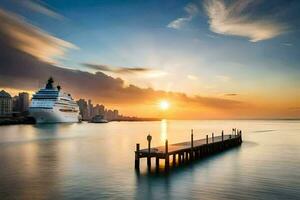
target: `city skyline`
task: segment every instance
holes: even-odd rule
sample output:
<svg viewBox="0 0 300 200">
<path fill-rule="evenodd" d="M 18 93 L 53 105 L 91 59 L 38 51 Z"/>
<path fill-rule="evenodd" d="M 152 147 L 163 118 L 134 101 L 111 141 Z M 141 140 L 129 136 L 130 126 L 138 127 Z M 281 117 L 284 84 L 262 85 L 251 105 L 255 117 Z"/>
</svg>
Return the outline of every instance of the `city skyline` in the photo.
<svg viewBox="0 0 300 200">
<path fill-rule="evenodd" d="M 87 101 L 83 98 L 81 98 L 76 101 L 79 107 L 81 118 L 84 121 L 91 121 L 94 117 L 98 116 L 108 121 L 130 121 L 157 120 L 157 118 L 142 118 L 135 116 L 129 116 L 125 114 L 120 113 L 118 109 L 104 107 L 106 106 L 102 104 L 93 104 L 92 100 L 88 99 Z M 31 117 L 29 111 L 30 103 L 32 96 L 28 93 L 23 91 L 16 94 L 10 94 L 4 90 L 0 90 L 0 117 L 13 119 L 13 118 L 22 116 L 25 117 Z"/>
<path fill-rule="evenodd" d="M 63 88 L 77 99 L 85 95 L 94 101 L 117 109 L 131 116 L 168 118 L 173 119 L 248 119 L 300 118 L 299 44 L 299 13 L 300 3 L 294 0 L 256 1 L 252 0 L 240 1 L 207 0 L 199 1 L 88 1 L 72 3 L 59 1 L 30 1 L 26 3 L 5 0 L 0 3 L 0 20 L 3 24 L 0 28 L 1 61 L 0 70 L 0 87 L 11 93 L 22 91 L 32 93 L 38 89 L 49 76 L 53 76 Z M 168 110 L 161 110 L 158 104 L 166 100 L 170 105 Z"/>
</svg>

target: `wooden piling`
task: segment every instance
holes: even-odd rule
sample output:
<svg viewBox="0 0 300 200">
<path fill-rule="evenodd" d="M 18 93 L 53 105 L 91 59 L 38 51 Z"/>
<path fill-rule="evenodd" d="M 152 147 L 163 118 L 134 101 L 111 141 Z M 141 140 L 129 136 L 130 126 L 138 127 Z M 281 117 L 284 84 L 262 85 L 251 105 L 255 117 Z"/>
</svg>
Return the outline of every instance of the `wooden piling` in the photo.
<svg viewBox="0 0 300 200">
<path fill-rule="evenodd" d="M 193 128 L 191 131 L 191 149 L 190 156 L 190 160 L 193 160 L 194 156 L 193 157 L 194 147 L 193 134 Z"/>
<path fill-rule="evenodd" d="M 173 154 L 173 159 L 172 166 L 176 166 L 176 154 Z"/>
<path fill-rule="evenodd" d="M 135 160 L 135 169 L 139 169 L 140 164 L 139 153 L 140 148 L 140 144 L 137 143 L 136 145 Z"/>
<path fill-rule="evenodd" d="M 166 140 L 165 143 L 165 169 L 168 170 L 169 168 L 169 160 L 168 145 L 168 140 Z"/>
<path fill-rule="evenodd" d="M 222 129 L 222 143 L 224 140 L 224 131 Z"/>
</svg>

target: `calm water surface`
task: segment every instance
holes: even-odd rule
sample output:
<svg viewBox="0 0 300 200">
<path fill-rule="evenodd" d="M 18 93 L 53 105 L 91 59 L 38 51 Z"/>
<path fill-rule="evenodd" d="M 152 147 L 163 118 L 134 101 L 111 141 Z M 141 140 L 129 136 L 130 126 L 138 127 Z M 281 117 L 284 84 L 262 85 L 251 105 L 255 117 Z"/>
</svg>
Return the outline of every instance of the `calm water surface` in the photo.
<svg viewBox="0 0 300 200">
<path fill-rule="evenodd" d="M 116 122 L 105 124 L 87 124 L 27 125 L 5 126 L 0 127 L 0 199 L 142 199 L 300 199 L 300 121 L 231 121 L 172 121 L 150 122 Z M 214 131 L 217 136 L 223 130 L 228 133 L 234 127 L 242 129 L 244 142 L 242 146 L 187 166 L 175 169 L 168 174 L 147 174 L 145 160 L 141 164 L 141 171 L 138 175 L 134 169 L 134 152 L 136 143 L 140 143 L 142 147 L 147 147 L 146 135 L 151 132 L 153 139 L 153 145 L 163 145 L 166 138 L 172 143 L 190 140 L 190 129 L 194 128 L 194 139 L 202 138 Z"/>
</svg>

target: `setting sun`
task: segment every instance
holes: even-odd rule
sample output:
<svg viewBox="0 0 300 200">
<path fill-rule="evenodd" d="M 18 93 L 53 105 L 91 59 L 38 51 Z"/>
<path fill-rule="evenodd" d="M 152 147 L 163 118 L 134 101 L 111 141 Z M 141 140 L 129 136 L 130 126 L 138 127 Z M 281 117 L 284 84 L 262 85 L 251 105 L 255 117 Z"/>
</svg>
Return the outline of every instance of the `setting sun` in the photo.
<svg viewBox="0 0 300 200">
<path fill-rule="evenodd" d="M 159 105 L 160 109 L 163 110 L 168 110 L 170 106 L 169 102 L 164 100 L 160 102 Z"/>
</svg>

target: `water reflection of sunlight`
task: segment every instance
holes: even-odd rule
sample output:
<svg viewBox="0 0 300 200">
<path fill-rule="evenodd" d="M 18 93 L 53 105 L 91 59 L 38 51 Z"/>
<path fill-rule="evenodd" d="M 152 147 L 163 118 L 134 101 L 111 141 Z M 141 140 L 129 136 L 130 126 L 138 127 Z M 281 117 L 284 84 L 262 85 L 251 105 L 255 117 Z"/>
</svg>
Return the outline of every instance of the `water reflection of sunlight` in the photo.
<svg viewBox="0 0 300 200">
<path fill-rule="evenodd" d="M 164 145 L 164 143 L 168 136 L 168 123 L 166 119 L 162 119 L 164 120 L 161 120 L 160 137 L 161 141 Z"/>
</svg>

